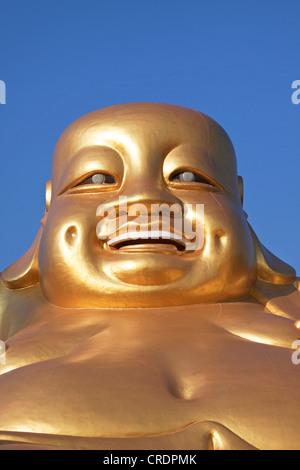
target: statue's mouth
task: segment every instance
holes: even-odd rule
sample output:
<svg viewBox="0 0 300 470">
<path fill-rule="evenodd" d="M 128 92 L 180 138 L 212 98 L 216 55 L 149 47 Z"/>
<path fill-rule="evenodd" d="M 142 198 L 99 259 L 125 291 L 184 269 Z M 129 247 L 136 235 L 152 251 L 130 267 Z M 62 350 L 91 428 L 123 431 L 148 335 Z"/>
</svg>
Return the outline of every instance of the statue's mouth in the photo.
<svg viewBox="0 0 300 470">
<path fill-rule="evenodd" d="M 165 231 L 142 231 L 138 232 L 127 232 L 114 237 L 109 240 L 106 243 L 109 248 L 116 249 L 123 251 L 148 251 L 155 252 L 160 251 L 177 252 L 181 252 L 185 251 L 186 245 L 184 239 L 177 234 Z"/>
</svg>

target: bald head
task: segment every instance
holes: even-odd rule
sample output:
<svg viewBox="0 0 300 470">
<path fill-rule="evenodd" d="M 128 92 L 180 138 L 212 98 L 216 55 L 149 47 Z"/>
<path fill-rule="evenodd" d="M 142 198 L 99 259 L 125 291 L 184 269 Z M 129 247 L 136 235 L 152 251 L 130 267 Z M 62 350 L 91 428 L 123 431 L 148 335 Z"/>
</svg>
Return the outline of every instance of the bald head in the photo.
<svg viewBox="0 0 300 470">
<path fill-rule="evenodd" d="M 79 172 L 92 171 L 92 160 L 97 167 L 97 160 L 104 161 L 106 166 L 120 158 L 119 166 L 126 170 L 126 165 L 129 160 L 137 162 L 148 161 L 153 165 L 161 165 L 166 173 L 171 164 L 191 167 L 195 167 L 222 187 L 233 197 L 239 199 L 237 180 L 236 158 L 233 146 L 228 136 L 221 126 L 212 119 L 201 113 L 191 109 L 173 105 L 154 103 L 135 103 L 113 106 L 98 110 L 79 118 L 70 125 L 61 136 L 56 146 L 54 154 L 52 179 L 54 196 L 58 194 L 80 177 Z M 77 173 L 72 172 L 75 165 L 77 169 Z"/>
</svg>

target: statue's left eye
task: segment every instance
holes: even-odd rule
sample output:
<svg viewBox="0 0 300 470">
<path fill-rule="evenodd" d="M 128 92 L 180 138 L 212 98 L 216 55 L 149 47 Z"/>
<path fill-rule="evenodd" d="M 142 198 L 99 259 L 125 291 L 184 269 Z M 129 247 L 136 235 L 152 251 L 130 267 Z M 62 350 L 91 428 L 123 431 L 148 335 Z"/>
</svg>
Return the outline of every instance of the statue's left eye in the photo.
<svg viewBox="0 0 300 470">
<path fill-rule="evenodd" d="M 170 177 L 170 181 L 173 182 L 194 183 L 200 183 L 212 185 L 212 183 L 205 178 L 191 171 L 180 171 L 175 173 Z"/>
<path fill-rule="evenodd" d="M 115 178 L 111 175 L 110 175 L 103 173 L 95 173 L 88 178 L 78 184 L 78 186 L 81 185 L 98 185 L 111 184 L 115 184 L 116 182 Z"/>
</svg>

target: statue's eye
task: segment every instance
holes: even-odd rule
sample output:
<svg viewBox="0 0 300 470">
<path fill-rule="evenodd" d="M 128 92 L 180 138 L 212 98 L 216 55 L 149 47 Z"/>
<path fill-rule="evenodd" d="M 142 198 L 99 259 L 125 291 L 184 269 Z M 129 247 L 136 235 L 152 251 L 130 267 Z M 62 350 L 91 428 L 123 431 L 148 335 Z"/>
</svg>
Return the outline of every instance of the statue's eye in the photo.
<svg viewBox="0 0 300 470">
<path fill-rule="evenodd" d="M 88 178 L 79 183 L 77 186 L 84 185 L 98 185 L 115 184 L 116 182 L 115 178 L 111 175 L 110 175 L 103 173 L 95 173 Z"/>
<path fill-rule="evenodd" d="M 179 171 L 170 176 L 170 181 L 173 182 L 194 183 L 199 183 L 212 185 L 212 184 L 209 180 L 202 176 L 194 172 L 190 171 Z"/>
</svg>

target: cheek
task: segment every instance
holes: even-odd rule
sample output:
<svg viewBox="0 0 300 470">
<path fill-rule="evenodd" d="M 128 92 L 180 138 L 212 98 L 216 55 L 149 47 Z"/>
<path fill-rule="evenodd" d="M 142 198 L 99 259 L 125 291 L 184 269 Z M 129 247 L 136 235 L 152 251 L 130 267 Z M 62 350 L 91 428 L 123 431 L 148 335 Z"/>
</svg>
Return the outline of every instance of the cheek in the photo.
<svg viewBox="0 0 300 470">
<path fill-rule="evenodd" d="M 221 228 L 216 228 L 216 229 L 210 236 L 209 244 L 212 250 L 217 254 L 222 253 L 228 246 L 229 238 L 229 234 L 226 228 L 219 229 Z"/>
<path fill-rule="evenodd" d="M 250 230 L 242 209 L 229 200 L 216 200 L 217 204 L 205 204 L 204 219 L 205 244 L 203 254 L 207 261 L 211 261 L 217 269 L 218 267 L 225 268 L 229 272 L 234 269 L 241 273 L 241 270 L 252 272 L 256 265 L 255 253 L 254 246 Z"/>
<path fill-rule="evenodd" d="M 65 245 L 70 249 L 72 249 L 77 244 L 79 236 L 80 231 L 78 226 L 76 225 L 70 225 L 65 231 L 64 237 Z"/>
<path fill-rule="evenodd" d="M 84 261 L 88 261 L 91 256 L 91 250 L 92 244 L 96 242 L 96 210 L 86 205 L 75 206 L 73 205 L 60 203 L 53 207 L 48 216 L 41 241 L 39 253 L 39 267 L 44 276 L 46 272 L 57 273 L 64 271 L 65 277 L 68 269 L 79 269 L 79 265 Z"/>
<path fill-rule="evenodd" d="M 230 224 L 224 224 L 223 228 L 218 230 L 213 236 L 213 242 L 216 252 L 228 262 L 228 270 L 233 267 L 239 271 L 241 269 L 251 271 L 256 262 L 255 257 L 255 251 L 250 231 L 247 223 L 241 220 L 232 218 Z"/>
</svg>

